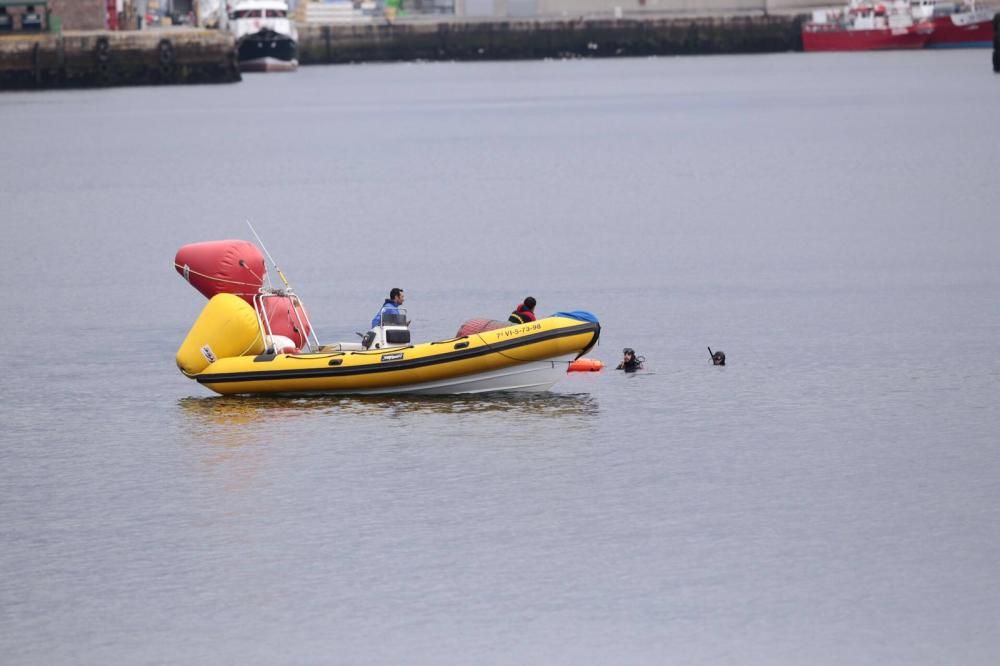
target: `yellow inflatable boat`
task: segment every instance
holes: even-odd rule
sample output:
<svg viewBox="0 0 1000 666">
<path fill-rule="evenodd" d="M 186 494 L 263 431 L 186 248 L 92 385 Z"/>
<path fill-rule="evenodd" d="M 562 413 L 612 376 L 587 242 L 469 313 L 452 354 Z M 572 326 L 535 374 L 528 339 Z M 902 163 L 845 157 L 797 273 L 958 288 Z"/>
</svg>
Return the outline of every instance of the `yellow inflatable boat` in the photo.
<svg viewBox="0 0 1000 666">
<path fill-rule="evenodd" d="M 404 312 L 395 317 L 388 315 L 359 342 L 324 345 L 309 343 L 306 349 L 295 349 L 293 341 L 274 333 L 258 313 L 268 308 L 250 306 L 247 301 L 231 294 L 221 293 L 212 297 L 177 353 L 177 365 L 185 375 L 219 394 L 456 394 L 495 391 L 545 391 L 566 374 L 569 363 L 583 355 L 598 341 L 601 327 L 596 317 L 585 311 L 564 312 L 529 323 L 508 326 L 438 341 L 412 344 Z M 295 308 L 290 308 L 291 316 L 297 316 Z"/>
</svg>

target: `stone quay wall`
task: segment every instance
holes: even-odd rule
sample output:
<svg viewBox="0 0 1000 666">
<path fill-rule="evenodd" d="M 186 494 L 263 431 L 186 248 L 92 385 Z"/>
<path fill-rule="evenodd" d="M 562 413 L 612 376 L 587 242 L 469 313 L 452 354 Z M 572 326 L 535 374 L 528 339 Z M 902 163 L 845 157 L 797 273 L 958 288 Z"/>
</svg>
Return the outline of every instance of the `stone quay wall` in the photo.
<svg viewBox="0 0 1000 666">
<path fill-rule="evenodd" d="M 126 32 L 94 31 L 67 31 L 61 34 L 48 33 L 7 36 L 0 40 L 0 89 L 78 87 L 186 83 L 233 82 L 241 79 L 234 39 L 230 34 L 213 30 L 151 30 Z"/>
<path fill-rule="evenodd" d="M 490 21 L 446 21 L 325 24 L 299 24 L 299 57 L 302 64 L 413 60 L 500 60 L 549 58 L 758 53 L 801 50 L 801 27 L 804 16 L 755 16 L 619 19 L 541 19 Z"/>
</svg>

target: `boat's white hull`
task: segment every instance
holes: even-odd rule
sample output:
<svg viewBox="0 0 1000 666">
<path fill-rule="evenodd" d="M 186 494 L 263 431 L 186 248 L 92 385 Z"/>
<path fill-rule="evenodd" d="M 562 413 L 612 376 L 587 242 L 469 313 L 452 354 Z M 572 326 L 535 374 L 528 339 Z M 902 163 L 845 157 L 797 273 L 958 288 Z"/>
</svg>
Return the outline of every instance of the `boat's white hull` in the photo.
<svg viewBox="0 0 1000 666">
<path fill-rule="evenodd" d="M 376 389 L 354 389 L 347 391 L 321 391 L 322 395 L 365 395 L 388 394 L 427 395 L 449 395 L 472 394 L 491 392 L 543 392 L 548 390 L 558 381 L 566 376 L 569 363 L 576 358 L 576 354 L 570 354 L 543 361 L 525 363 L 500 370 L 474 374 L 417 384 L 381 387 Z M 302 395 L 307 392 L 297 391 L 293 395 Z"/>
</svg>

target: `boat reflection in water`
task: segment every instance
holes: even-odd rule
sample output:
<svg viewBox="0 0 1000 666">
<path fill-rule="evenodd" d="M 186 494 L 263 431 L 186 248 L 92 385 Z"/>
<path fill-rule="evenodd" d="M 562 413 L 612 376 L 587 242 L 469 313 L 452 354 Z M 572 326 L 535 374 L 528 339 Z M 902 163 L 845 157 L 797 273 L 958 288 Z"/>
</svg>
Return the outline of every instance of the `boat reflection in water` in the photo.
<svg viewBox="0 0 1000 666">
<path fill-rule="evenodd" d="M 237 497 L 264 496 L 283 484 L 289 469 L 316 468 L 363 480 L 376 470 L 403 463 L 407 450 L 427 460 L 450 460 L 456 465 L 494 455 L 506 457 L 519 450 L 528 456 L 574 455 L 588 440 L 600 420 L 598 401 L 590 394 L 537 393 L 471 396 L 315 397 L 281 397 L 259 396 L 187 397 L 176 402 L 180 418 L 175 419 L 183 446 L 182 457 L 190 467 L 196 487 L 208 497 L 218 497 L 219 492 Z"/>
<path fill-rule="evenodd" d="M 305 397 L 243 396 L 191 397 L 178 400 L 178 406 L 197 428 L 216 427 L 247 433 L 246 427 L 279 427 L 288 421 L 330 416 L 342 419 L 346 417 L 376 418 L 380 419 L 409 416 L 418 417 L 441 415 L 496 415 L 541 419 L 597 416 L 599 409 L 598 401 L 592 394 L 516 393 L 494 394 L 468 396 L 311 396 Z"/>
</svg>

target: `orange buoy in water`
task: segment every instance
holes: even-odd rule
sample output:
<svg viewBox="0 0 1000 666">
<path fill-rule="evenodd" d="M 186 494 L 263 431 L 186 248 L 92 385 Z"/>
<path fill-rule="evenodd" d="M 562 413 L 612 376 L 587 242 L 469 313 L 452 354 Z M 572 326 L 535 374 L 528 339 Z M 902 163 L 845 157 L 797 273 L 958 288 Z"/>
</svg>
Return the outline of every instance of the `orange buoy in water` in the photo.
<svg viewBox="0 0 1000 666">
<path fill-rule="evenodd" d="M 580 371 L 583 372 L 597 372 L 601 370 L 604 365 L 600 360 L 584 358 L 580 358 L 571 362 L 568 368 L 568 372 Z"/>
</svg>

